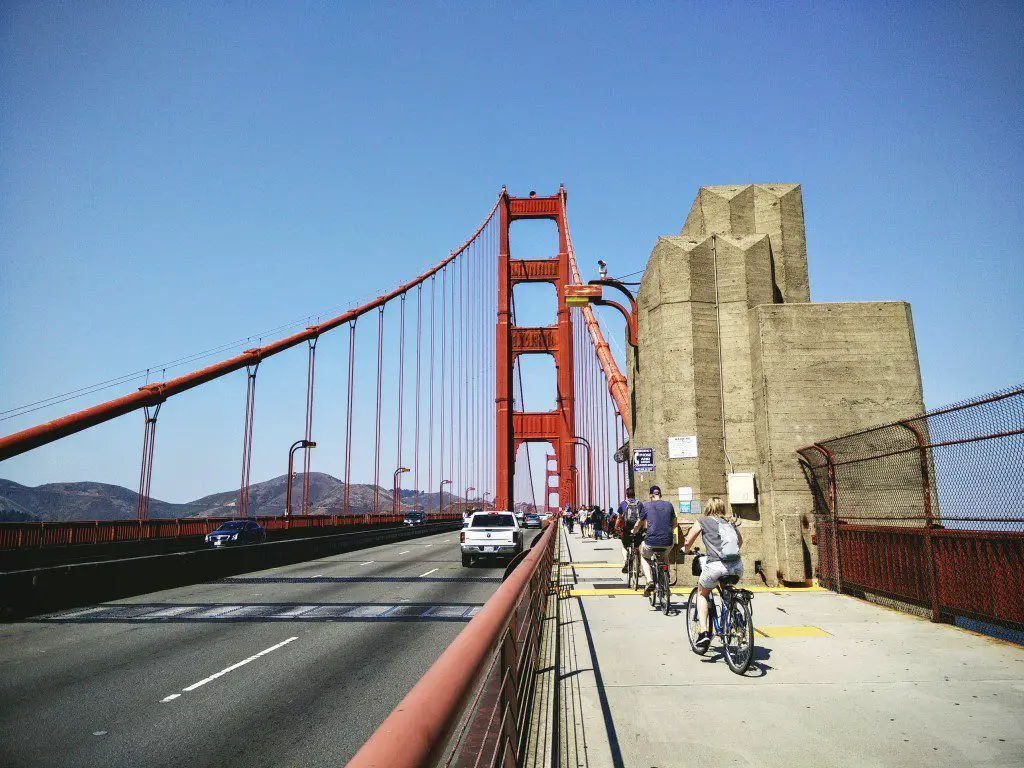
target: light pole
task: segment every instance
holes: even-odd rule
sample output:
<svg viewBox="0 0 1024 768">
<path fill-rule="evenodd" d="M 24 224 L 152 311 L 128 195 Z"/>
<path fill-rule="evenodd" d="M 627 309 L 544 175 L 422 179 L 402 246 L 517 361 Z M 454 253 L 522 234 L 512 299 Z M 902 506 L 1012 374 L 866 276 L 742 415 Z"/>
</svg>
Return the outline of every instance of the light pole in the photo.
<svg viewBox="0 0 1024 768">
<path fill-rule="evenodd" d="M 486 497 L 494 495 L 490 492 L 484 492 L 482 496 L 482 509 L 486 510 L 488 502 Z"/>
<path fill-rule="evenodd" d="M 400 511 L 399 490 L 400 490 L 399 479 L 401 474 L 410 472 L 410 469 L 406 467 L 398 467 L 395 471 L 393 477 L 393 513 L 397 515 Z"/>
<path fill-rule="evenodd" d="M 593 493 L 593 478 L 592 457 L 591 446 L 588 440 L 582 437 L 576 435 L 572 437 L 575 444 L 580 445 L 586 449 L 587 459 L 587 476 L 588 506 L 592 505 Z"/>
<path fill-rule="evenodd" d="M 439 514 L 443 514 L 443 489 L 446 484 L 450 485 L 453 482 L 450 480 L 441 480 L 439 490 L 439 498 L 438 502 Z"/>
<path fill-rule="evenodd" d="M 464 497 L 465 501 L 464 514 L 469 511 L 468 507 L 469 507 L 469 491 L 475 491 L 477 488 L 470 486 L 466 488 L 465 496 Z"/>
<path fill-rule="evenodd" d="M 295 451 L 301 448 L 312 448 L 317 446 L 315 442 L 303 439 L 295 442 L 291 447 L 289 451 L 287 480 L 285 516 L 289 518 L 292 514 L 292 505 L 291 501 L 292 497 L 293 463 Z"/>
</svg>

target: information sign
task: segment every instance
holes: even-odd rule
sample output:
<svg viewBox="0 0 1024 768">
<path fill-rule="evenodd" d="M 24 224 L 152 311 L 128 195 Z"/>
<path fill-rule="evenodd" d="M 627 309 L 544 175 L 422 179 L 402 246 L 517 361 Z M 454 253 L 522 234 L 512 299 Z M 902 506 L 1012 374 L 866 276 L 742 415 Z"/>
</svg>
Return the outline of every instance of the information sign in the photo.
<svg viewBox="0 0 1024 768">
<path fill-rule="evenodd" d="M 637 448 L 633 450 L 633 473 L 644 473 L 653 472 L 655 468 L 654 453 L 653 448 Z"/>
</svg>

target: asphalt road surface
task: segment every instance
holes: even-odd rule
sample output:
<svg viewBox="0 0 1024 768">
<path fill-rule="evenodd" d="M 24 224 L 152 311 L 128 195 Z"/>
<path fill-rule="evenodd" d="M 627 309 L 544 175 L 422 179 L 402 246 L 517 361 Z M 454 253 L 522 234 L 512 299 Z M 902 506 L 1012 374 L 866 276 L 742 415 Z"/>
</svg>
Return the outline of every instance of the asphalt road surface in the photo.
<svg viewBox="0 0 1024 768">
<path fill-rule="evenodd" d="M 500 584 L 503 565 L 461 567 L 457 531 L 206 583 L 0 625 L 0 766 L 343 766 Z"/>
</svg>

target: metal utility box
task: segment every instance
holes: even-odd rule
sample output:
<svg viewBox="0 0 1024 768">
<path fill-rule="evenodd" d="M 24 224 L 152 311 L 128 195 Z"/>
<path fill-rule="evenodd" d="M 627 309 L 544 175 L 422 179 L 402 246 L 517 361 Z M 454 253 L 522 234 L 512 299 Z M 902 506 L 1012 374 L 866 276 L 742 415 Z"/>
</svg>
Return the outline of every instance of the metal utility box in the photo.
<svg viewBox="0 0 1024 768">
<path fill-rule="evenodd" d="M 744 472 L 742 473 L 729 473 L 727 476 L 727 489 L 730 505 L 744 504 L 756 504 L 755 474 Z"/>
</svg>

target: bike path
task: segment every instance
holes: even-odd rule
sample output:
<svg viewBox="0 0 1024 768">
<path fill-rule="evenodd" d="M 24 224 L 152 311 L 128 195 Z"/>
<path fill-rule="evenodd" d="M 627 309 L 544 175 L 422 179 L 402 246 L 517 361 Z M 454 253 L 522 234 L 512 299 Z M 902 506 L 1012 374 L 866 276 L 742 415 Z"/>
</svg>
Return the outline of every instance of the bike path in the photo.
<svg viewBox="0 0 1024 768">
<path fill-rule="evenodd" d="M 682 610 L 667 617 L 624 588 L 619 543 L 586 539 L 563 530 L 561 540 L 560 701 L 561 764 L 579 767 L 772 766 L 1021 766 L 1024 756 L 1024 648 L 824 590 L 759 588 L 753 600 L 756 646 L 753 666 L 743 678 L 728 670 L 718 639 L 704 658 L 689 649 Z M 685 604 L 689 586 L 674 599 Z"/>
</svg>

